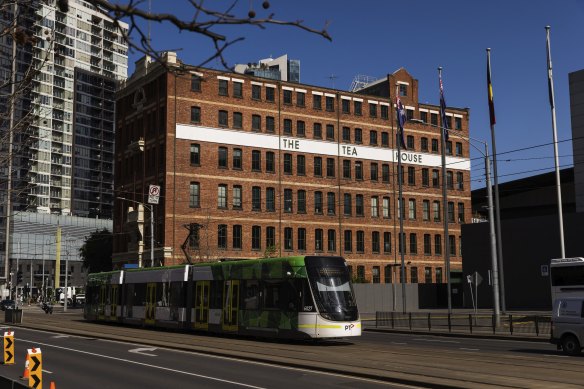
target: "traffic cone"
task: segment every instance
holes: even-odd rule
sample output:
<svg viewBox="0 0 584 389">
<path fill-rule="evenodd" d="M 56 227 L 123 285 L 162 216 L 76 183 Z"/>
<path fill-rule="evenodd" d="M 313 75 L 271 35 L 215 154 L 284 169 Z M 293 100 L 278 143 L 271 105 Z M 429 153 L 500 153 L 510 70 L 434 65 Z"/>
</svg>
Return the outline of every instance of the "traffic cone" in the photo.
<svg viewBox="0 0 584 389">
<path fill-rule="evenodd" d="M 50 387 L 49 389 L 56 389 L 56 386 L 54 382 L 52 381 L 51 380 Z"/>
<path fill-rule="evenodd" d="M 25 368 L 23 374 L 20 378 L 23 380 L 28 380 L 29 378 L 29 360 L 28 353 L 26 357 Z"/>
</svg>

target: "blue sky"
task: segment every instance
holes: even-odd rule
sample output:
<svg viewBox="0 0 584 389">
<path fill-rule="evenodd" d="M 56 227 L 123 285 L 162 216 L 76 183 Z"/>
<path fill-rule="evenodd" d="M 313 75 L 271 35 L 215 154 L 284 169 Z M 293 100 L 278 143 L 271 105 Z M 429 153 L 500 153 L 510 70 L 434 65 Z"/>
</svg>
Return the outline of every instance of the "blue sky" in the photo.
<svg viewBox="0 0 584 389">
<path fill-rule="evenodd" d="M 584 68 L 584 0 L 560 0 L 553 2 L 538 0 L 493 0 L 488 2 L 453 0 L 435 1 L 431 0 L 389 1 L 362 0 L 358 1 L 334 0 L 271 0 L 270 10 L 280 20 L 304 20 L 305 24 L 320 30 L 327 22 L 332 41 L 291 27 L 271 26 L 264 30 L 248 26 L 237 26 L 218 30 L 231 38 L 246 37 L 226 51 L 225 58 L 232 65 L 284 54 L 301 61 L 301 83 L 333 87 L 332 74 L 335 88 L 347 91 L 354 76 L 360 74 L 381 77 L 404 66 L 419 82 L 420 102 L 439 103 L 437 67 L 442 65 L 446 104 L 450 106 L 470 108 L 471 136 L 491 143 L 486 88 L 486 48 L 491 47 L 492 75 L 497 123 L 496 128 L 499 178 L 501 182 L 554 170 L 553 147 L 549 145 L 552 141 L 551 117 L 547 88 L 547 76 L 545 26 L 550 24 L 558 135 L 561 166 L 573 166 L 569 101 L 568 73 Z M 179 34 L 171 28 L 152 23 L 153 43 L 157 50 L 178 49 L 179 58 L 189 64 L 199 64 L 213 53 L 211 42 L 187 33 Z M 152 0 L 153 11 L 173 12 L 183 16 L 192 13 L 184 1 Z M 478 159 L 473 161 L 473 189 L 483 186 L 484 164 Z M 235 7 L 234 13 L 245 16 L 249 10 L 250 0 L 243 0 Z M 268 13 L 261 8 L 262 1 L 252 0 L 251 4 L 260 18 Z M 232 3 L 222 0 L 204 3 L 217 8 Z M 131 64 L 140 57 L 136 54 L 130 54 Z M 219 63 L 213 62 L 206 66 L 221 68 Z M 478 158 L 480 154 L 473 152 L 471 157 Z M 513 152 L 523 148 L 531 148 L 521 152 Z"/>
</svg>

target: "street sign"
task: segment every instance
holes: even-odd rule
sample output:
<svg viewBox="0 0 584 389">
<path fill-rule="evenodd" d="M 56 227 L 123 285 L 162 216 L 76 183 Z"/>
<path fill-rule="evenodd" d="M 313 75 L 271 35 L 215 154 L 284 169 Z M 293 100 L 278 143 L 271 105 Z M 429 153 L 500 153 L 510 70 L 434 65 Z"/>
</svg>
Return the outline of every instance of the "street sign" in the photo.
<svg viewBox="0 0 584 389">
<path fill-rule="evenodd" d="M 477 286 L 481 284 L 483 280 L 482 276 L 477 272 L 476 271 L 473 275 L 474 281 L 475 281 Z"/>
<path fill-rule="evenodd" d="M 4 332 L 3 344 L 4 348 L 4 364 L 6 365 L 10 364 L 14 364 L 14 332 L 12 331 L 8 331 Z"/>
<path fill-rule="evenodd" d="M 33 348 L 27 350 L 30 363 L 29 364 L 29 388 L 42 388 L 42 356 L 40 348 Z"/>
<path fill-rule="evenodd" d="M 159 204 L 159 200 L 160 192 L 161 187 L 157 185 L 150 185 L 149 188 L 148 204 Z"/>
</svg>

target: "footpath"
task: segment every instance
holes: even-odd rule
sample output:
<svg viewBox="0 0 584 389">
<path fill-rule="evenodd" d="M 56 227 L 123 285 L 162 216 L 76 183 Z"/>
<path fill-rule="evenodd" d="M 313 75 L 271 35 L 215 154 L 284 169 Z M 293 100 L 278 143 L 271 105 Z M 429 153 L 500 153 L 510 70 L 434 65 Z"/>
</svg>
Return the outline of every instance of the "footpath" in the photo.
<svg viewBox="0 0 584 389">
<path fill-rule="evenodd" d="M 320 342 L 316 343 L 274 341 L 145 329 L 133 327 L 88 322 L 83 319 L 81 309 L 72 309 L 65 313 L 57 307 L 53 315 L 46 315 L 37 307 L 24 307 L 22 324 L 8 324 L 12 328 L 23 327 L 86 337 L 108 339 L 229 357 L 299 368 L 349 375 L 395 383 L 432 388 L 581 388 L 584 381 L 584 358 L 545 359 L 541 354 L 481 352 L 450 350 L 437 350 L 430 347 L 356 341 L 346 340 Z"/>
</svg>

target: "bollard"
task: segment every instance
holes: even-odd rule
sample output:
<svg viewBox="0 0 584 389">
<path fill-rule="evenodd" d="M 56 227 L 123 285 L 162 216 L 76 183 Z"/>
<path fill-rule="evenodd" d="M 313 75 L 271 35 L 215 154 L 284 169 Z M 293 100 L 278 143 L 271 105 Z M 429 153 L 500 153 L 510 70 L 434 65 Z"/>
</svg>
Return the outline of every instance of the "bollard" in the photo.
<svg viewBox="0 0 584 389">
<path fill-rule="evenodd" d="M 472 318 L 472 314 L 469 314 L 469 325 L 471 335 L 473 333 Z"/>
<path fill-rule="evenodd" d="M 513 323 L 512 316 L 510 313 L 509 318 L 509 320 L 510 334 L 513 335 Z"/>
<path fill-rule="evenodd" d="M 492 326 L 493 334 L 497 333 L 496 332 L 496 316 L 494 313 L 492 316 Z"/>
<path fill-rule="evenodd" d="M 452 314 L 448 313 L 448 328 L 450 333 L 452 329 L 451 326 L 451 315 Z"/>
</svg>

